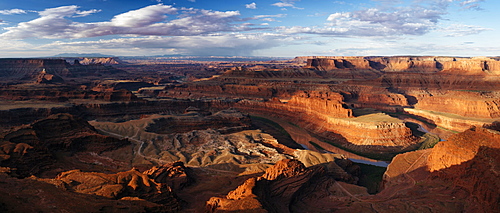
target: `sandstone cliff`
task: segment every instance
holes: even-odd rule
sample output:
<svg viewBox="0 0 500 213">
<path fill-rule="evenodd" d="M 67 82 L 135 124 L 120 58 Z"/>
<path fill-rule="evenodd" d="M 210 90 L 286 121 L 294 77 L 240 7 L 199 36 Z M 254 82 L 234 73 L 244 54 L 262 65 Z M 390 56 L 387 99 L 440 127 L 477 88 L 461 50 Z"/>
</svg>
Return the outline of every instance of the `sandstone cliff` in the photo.
<svg viewBox="0 0 500 213">
<path fill-rule="evenodd" d="M 495 212 L 500 211 L 498 190 L 500 186 L 498 167 L 500 163 L 499 155 L 495 153 L 500 149 L 500 133 L 493 130 L 481 128 L 472 128 L 439 143 L 433 149 L 402 154 L 397 156 L 389 166 L 385 176 L 386 186 L 380 196 L 384 196 L 384 191 L 400 190 L 404 184 L 411 184 L 405 188 L 407 194 L 418 193 L 430 197 L 434 194 L 446 194 L 446 197 L 439 198 L 441 203 L 450 203 L 454 201 L 455 205 L 449 205 L 446 210 L 473 212 Z"/>
<path fill-rule="evenodd" d="M 415 108 L 425 110 L 442 112 L 447 113 L 451 113 L 466 117 L 479 118 L 496 118 L 500 117 L 500 96 L 497 92 L 477 91 L 449 91 L 449 90 L 431 96 L 420 98 L 418 102 L 415 106 Z"/>
<path fill-rule="evenodd" d="M 499 61 L 494 58 L 481 57 L 475 58 L 464 58 L 442 57 L 432 57 L 428 56 L 422 57 L 412 57 L 396 56 L 394 57 L 317 57 L 307 59 L 307 63 L 306 68 L 314 68 L 320 70 L 358 69 L 359 70 L 374 69 L 389 72 L 414 72 L 433 73 L 438 72 L 453 73 L 463 75 L 481 75 L 488 74 L 499 75 Z"/>
<path fill-rule="evenodd" d="M 377 114 L 362 116 L 355 118 L 350 115 L 351 111 L 342 107 L 341 103 L 331 106 L 324 103 L 332 103 L 319 99 L 318 107 L 310 107 L 317 98 L 294 98 L 288 103 L 284 103 L 273 101 L 264 102 L 245 100 L 240 101 L 236 103 L 235 107 L 246 111 L 278 117 L 286 119 L 305 128 L 314 133 L 347 148 L 361 152 L 376 153 L 381 152 L 386 153 L 397 152 L 414 147 L 418 144 L 419 139 L 413 135 L 410 129 L 401 121 L 384 114 Z M 325 107 L 330 107 L 329 110 L 321 110 Z M 340 113 L 334 113 L 339 111 L 345 111 Z M 297 104 L 302 102 L 304 105 Z"/>
</svg>

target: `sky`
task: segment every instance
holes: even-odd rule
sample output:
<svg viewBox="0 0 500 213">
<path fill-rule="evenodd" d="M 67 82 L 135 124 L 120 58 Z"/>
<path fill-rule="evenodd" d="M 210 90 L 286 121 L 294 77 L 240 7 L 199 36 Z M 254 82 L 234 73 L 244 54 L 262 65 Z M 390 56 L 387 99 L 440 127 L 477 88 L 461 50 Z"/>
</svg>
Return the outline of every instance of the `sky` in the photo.
<svg viewBox="0 0 500 213">
<path fill-rule="evenodd" d="M 96 53 L 119 56 L 192 55 L 293 57 L 298 56 L 386 56 L 401 55 L 452 56 L 500 56 L 500 12 L 500 0 L 218 0 L 8 0 L 0 0 L 0 58 L 23 57 L 44 57 L 64 53 Z"/>
</svg>

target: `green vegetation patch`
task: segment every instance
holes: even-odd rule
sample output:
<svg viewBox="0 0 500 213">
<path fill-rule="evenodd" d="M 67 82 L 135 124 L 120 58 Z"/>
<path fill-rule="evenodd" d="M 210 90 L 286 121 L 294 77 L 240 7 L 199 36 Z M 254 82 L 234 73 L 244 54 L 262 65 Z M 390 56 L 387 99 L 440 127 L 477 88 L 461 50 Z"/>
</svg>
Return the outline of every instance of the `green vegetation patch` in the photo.
<svg viewBox="0 0 500 213">
<path fill-rule="evenodd" d="M 308 142 L 314 146 L 314 147 L 320 151 L 324 151 L 325 149 L 316 143 L 311 141 Z"/>
<path fill-rule="evenodd" d="M 317 138 L 321 138 L 323 139 L 322 141 L 336 147 L 352 153 L 357 155 L 361 156 L 375 160 L 387 161 L 391 161 L 393 157 L 397 155 L 398 154 L 404 153 L 405 152 L 389 153 L 365 153 L 356 151 L 345 147 L 335 143 L 331 141 L 326 140 L 323 138 L 316 135 L 313 135 Z"/>
<path fill-rule="evenodd" d="M 370 165 L 361 163 L 354 163 L 359 166 L 361 170 L 361 174 L 359 178 L 358 185 L 365 187 L 368 189 L 368 193 L 373 194 L 380 192 L 380 189 L 381 183 L 383 179 L 383 175 L 385 172 L 387 168 Z"/>
<path fill-rule="evenodd" d="M 275 129 L 279 131 L 282 134 L 287 137 L 292 137 L 289 134 L 282 126 L 275 122 L 271 120 L 261 117 L 250 115 L 250 116 L 252 120 L 256 120 L 262 122 L 263 122 L 271 126 Z"/>
<path fill-rule="evenodd" d="M 427 133 L 420 137 L 424 138 L 423 139 L 423 143 L 422 141 L 420 148 L 419 146 L 418 150 L 429 149 L 427 148 L 432 148 L 438 143 L 442 140 L 436 135 L 428 133 Z"/>
</svg>

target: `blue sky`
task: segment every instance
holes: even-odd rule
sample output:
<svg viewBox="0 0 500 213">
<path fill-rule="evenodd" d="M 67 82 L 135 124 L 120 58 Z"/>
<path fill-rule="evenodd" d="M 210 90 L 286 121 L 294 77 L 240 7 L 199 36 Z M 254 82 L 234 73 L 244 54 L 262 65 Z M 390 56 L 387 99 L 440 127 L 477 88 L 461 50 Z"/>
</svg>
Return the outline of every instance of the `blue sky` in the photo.
<svg viewBox="0 0 500 213">
<path fill-rule="evenodd" d="M 17 0 L 0 2 L 0 57 L 38 57 L 55 55 L 61 53 L 98 53 L 123 56 L 160 55 L 170 54 L 203 55 L 276 56 L 287 57 L 314 55 L 362 56 L 367 55 L 436 55 L 459 56 L 500 56 L 500 43 L 498 39 L 500 27 L 500 1 L 496 0 L 274 0 L 268 1 L 252 0 L 107 0 Z"/>
</svg>

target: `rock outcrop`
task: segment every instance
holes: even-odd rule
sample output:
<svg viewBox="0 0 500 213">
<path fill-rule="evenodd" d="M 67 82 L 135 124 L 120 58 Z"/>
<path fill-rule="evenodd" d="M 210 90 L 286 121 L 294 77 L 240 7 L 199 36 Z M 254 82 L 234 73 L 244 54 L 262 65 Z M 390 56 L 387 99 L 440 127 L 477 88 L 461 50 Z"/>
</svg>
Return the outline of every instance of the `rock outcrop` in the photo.
<svg viewBox="0 0 500 213">
<path fill-rule="evenodd" d="M 128 198 L 117 200 L 107 198 L 93 195 L 78 193 L 62 189 L 39 179 L 35 178 L 30 178 L 20 179 L 11 177 L 4 173 L 0 173 L 0 181 L 3 185 L 0 188 L 0 212 L 75 212 L 79 213 L 94 212 L 114 212 L 118 211 L 137 212 L 176 212 L 171 209 L 166 208 L 164 205 L 153 203 L 142 199 Z"/>
<path fill-rule="evenodd" d="M 120 64 L 120 60 L 118 58 L 112 57 L 100 57 L 96 58 L 84 58 L 79 60 L 79 63 L 83 65 L 95 64 L 110 65 L 115 65 Z"/>
<path fill-rule="evenodd" d="M 180 162 L 173 162 L 175 163 L 164 164 L 160 166 L 156 166 L 144 172 L 143 173 L 153 180 L 158 183 L 163 183 L 171 187 L 174 191 L 181 190 L 185 187 L 190 186 L 194 182 L 192 169 L 188 167 L 185 167 L 184 163 Z"/>
<path fill-rule="evenodd" d="M 170 187 L 165 184 L 158 183 L 148 177 L 148 175 L 141 173 L 136 170 L 132 170 L 115 174 L 108 174 L 93 172 L 82 172 L 78 170 L 71 170 L 60 174 L 51 182 L 66 190 L 79 193 L 90 194 L 113 199 L 121 199 L 131 197 L 137 197 L 155 203 L 163 205 L 171 211 L 176 211 L 180 209 L 180 205 L 178 201 L 175 197 Z"/>
<path fill-rule="evenodd" d="M 298 200 L 302 199 L 308 195 L 316 193 L 319 191 L 328 191 L 328 189 L 316 188 L 319 186 L 329 186 L 334 185 L 337 179 L 341 179 L 331 168 L 339 167 L 333 162 L 323 165 L 319 165 L 307 168 L 299 161 L 295 160 L 281 160 L 272 167 L 268 168 L 264 174 L 257 178 L 250 178 L 243 184 L 233 191 L 229 192 L 225 198 L 215 197 L 211 198 L 207 203 L 206 212 L 213 212 L 240 211 L 250 210 L 257 212 L 290 212 Z M 353 180 L 353 176 L 348 175 Z M 344 179 L 343 181 L 349 181 Z"/>
</svg>

